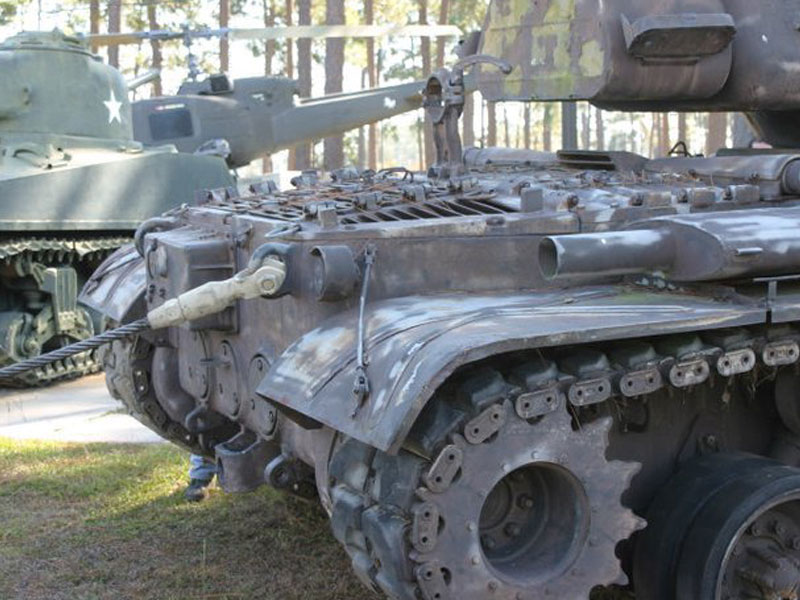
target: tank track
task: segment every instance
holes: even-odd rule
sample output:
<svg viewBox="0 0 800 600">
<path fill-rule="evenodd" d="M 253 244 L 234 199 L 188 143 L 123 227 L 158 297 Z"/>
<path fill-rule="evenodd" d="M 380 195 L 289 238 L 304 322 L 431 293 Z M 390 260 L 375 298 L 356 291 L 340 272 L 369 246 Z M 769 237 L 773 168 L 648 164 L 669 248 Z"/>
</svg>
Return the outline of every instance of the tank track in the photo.
<svg viewBox="0 0 800 600">
<path fill-rule="evenodd" d="M 76 262 L 94 260 L 101 261 L 121 246 L 131 242 L 133 237 L 117 236 L 113 237 L 83 238 L 21 238 L 0 240 L 0 259 L 7 262 L 16 257 L 23 254 L 30 254 L 34 258 L 42 262 L 49 262 L 56 258 L 61 259 L 70 256 L 75 257 Z"/>
<path fill-rule="evenodd" d="M 107 257 L 121 246 L 131 242 L 132 238 L 124 236 L 105 236 L 101 237 L 21 237 L 0 240 L 0 264 L 11 267 L 13 262 L 23 257 L 33 262 L 44 264 L 69 264 L 77 268 L 84 267 L 87 276 Z M 89 352 L 56 362 L 44 368 L 35 369 L 7 384 L 19 387 L 32 387 L 48 385 L 60 381 L 72 379 L 100 371 L 102 365 L 96 352 Z"/>
<path fill-rule="evenodd" d="M 200 434 L 190 432 L 182 424 L 171 419 L 159 404 L 152 385 L 151 371 L 153 361 L 154 347 L 145 337 L 137 336 L 130 339 L 117 341 L 99 350 L 99 363 L 105 372 L 106 384 L 112 396 L 124 404 L 129 413 L 143 424 L 166 439 L 195 454 L 214 458 L 214 446 L 230 438 L 238 431 L 239 427 L 229 422 Z"/>
<path fill-rule="evenodd" d="M 436 501 L 451 498 L 448 490 L 462 475 L 441 465 L 455 454 L 459 469 L 473 446 L 497 444 L 507 424 L 494 429 L 486 414 L 503 414 L 500 420 L 532 425 L 549 423 L 538 436 L 558 425 L 557 413 L 573 416 L 574 441 L 588 435 L 603 440 L 599 415 L 612 413 L 613 400 L 637 402 L 660 390 L 690 393 L 697 386 L 719 376 L 729 383 L 740 377 L 749 390 L 762 378 L 774 376 L 778 368 L 796 364 L 800 356 L 799 333 L 788 327 L 776 326 L 770 329 L 741 329 L 710 332 L 704 337 L 684 333 L 654 341 L 629 340 L 601 347 L 584 346 L 528 352 L 521 365 L 510 366 L 496 358 L 476 365 L 466 377 L 455 374 L 427 405 L 398 456 L 391 456 L 352 439 L 340 440 L 329 463 L 332 530 L 350 556 L 355 573 L 370 589 L 380 589 L 391 598 L 432 600 L 490 598 L 536 600 L 547 597 L 591 598 L 595 600 L 632 599 L 619 565 L 601 564 L 600 576 L 582 582 L 584 594 L 571 587 L 564 596 L 557 587 L 533 586 L 521 592 L 487 576 L 479 590 L 474 585 L 452 587 L 456 577 L 469 570 L 462 565 L 453 567 L 454 562 L 470 560 L 477 566 L 485 560 L 478 554 L 470 559 L 471 547 L 450 544 L 450 564 L 429 560 L 438 556 L 437 545 L 453 522 Z M 612 508 L 604 516 L 620 523 L 616 531 L 604 532 L 612 542 L 608 555 L 614 558 L 614 545 L 625 542 L 645 524 L 621 505 L 621 498 L 636 472 L 636 465 L 621 463 L 608 471 L 618 484 L 603 501 Z M 553 460 L 573 465 L 582 460 L 591 463 L 595 481 L 600 462 L 593 463 L 587 445 L 577 458 L 566 453 Z M 488 427 L 490 431 L 477 433 L 473 426 Z M 507 464 L 495 463 L 495 469 L 508 470 Z M 580 569 L 572 578 L 581 578 Z"/>
</svg>

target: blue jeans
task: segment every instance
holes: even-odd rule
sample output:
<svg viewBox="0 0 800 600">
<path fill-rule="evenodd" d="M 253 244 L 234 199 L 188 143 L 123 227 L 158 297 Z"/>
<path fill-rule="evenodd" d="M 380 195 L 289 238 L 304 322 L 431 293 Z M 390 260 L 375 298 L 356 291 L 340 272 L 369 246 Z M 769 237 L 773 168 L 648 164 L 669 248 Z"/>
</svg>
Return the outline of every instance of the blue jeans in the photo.
<svg viewBox="0 0 800 600">
<path fill-rule="evenodd" d="M 210 481 L 215 475 L 217 471 L 216 464 L 214 460 L 199 455 L 191 454 L 190 461 L 189 478 L 206 481 Z"/>
</svg>

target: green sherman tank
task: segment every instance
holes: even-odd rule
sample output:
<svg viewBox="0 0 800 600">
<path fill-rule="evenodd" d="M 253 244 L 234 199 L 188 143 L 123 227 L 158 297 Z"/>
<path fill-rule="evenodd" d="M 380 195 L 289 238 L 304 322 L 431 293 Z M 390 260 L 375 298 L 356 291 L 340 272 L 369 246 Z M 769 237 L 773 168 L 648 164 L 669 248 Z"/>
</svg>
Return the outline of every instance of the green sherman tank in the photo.
<svg viewBox="0 0 800 600">
<path fill-rule="evenodd" d="M 0 45 L 0 70 L 4 83 L 0 93 L 0 218 L 0 365 L 16 362 L 90 336 L 100 325 L 92 311 L 76 302 L 77 291 L 102 260 L 126 242 L 145 219 L 194 201 L 197 191 L 219 189 L 228 197 L 236 195 L 236 182 L 228 169 L 240 167 L 265 154 L 308 140 L 338 133 L 420 107 L 423 81 L 295 102 L 296 82 L 280 77 L 258 77 L 229 81 L 225 75 L 211 76 L 200 82 L 185 82 L 177 96 L 144 100 L 131 105 L 127 98 L 128 88 L 120 73 L 92 55 L 82 41 L 56 31 L 49 33 L 22 33 Z M 85 354 L 27 374 L 26 383 L 45 383 L 57 378 L 80 375 L 98 368 L 93 354 Z"/>
<path fill-rule="evenodd" d="M 93 312 L 77 303 L 77 293 L 84 281 L 106 256 L 129 240 L 137 226 L 147 218 L 193 200 L 194 189 L 230 186 L 235 183 L 223 159 L 179 153 L 172 147 L 145 148 L 133 138 L 131 111 L 126 83 L 121 74 L 92 54 L 82 41 L 57 31 L 46 33 L 22 33 L 0 44 L 0 192 L 0 364 L 8 364 L 92 335 L 99 325 Z M 68 360 L 27 375 L 26 383 L 40 383 L 90 372 L 98 367 L 92 355 Z"/>
</svg>

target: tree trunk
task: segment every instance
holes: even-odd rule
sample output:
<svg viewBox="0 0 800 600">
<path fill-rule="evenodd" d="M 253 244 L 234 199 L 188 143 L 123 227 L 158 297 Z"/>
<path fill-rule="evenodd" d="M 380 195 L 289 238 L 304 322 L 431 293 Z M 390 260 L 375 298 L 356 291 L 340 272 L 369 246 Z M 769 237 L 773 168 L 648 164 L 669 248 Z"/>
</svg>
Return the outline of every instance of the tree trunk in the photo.
<svg viewBox="0 0 800 600">
<path fill-rule="evenodd" d="M 659 132 L 659 125 L 657 115 L 656 113 L 651 113 L 650 125 L 648 143 L 648 157 L 654 157 L 657 151 L 657 135 Z"/>
<path fill-rule="evenodd" d="M 109 0 L 108 7 L 108 33 L 119 33 L 121 26 L 121 0 Z M 116 68 L 119 68 L 119 46 L 113 45 L 108 47 L 108 61 L 110 65 Z"/>
<path fill-rule="evenodd" d="M 663 157 L 667 156 L 671 148 L 669 117 L 669 113 L 661 113 L 659 121 L 660 128 L 659 135 L 659 155 Z"/>
<path fill-rule="evenodd" d="M 343 76 L 345 40 L 341 38 L 327 38 L 326 42 L 325 63 L 325 94 L 342 93 L 343 85 Z M 324 141 L 324 168 L 328 171 L 342 167 L 344 162 L 343 141 L 342 135 L 328 137 Z M 326 25 L 337 25 L 345 23 L 345 11 L 344 0 L 326 0 Z"/>
<path fill-rule="evenodd" d="M 418 171 L 425 171 L 426 168 L 424 156 L 424 146 L 423 133 L 425 122 L 424 124 L 424 119 L 417 121 L 417 142 L 419 162 Z"/>
<path fill-rule="evenodd" d="M 543 109 L 543 123 L 542 127 L 543 131 L 543 150 L 550 153 L 552 150 L 553 113 L 552 104 L 548 103 L 545 103 Z"/>
<path fill-rule="evenodd" d="M 221 36 L 219 42 L 220 70 L 226 73 L 229 69 L 229 41 L 227 36 Z M 229 24 L 230 8 L 230 0 L 220 0 L 219 5 L 219 28 L 227 28 Z"/>
<path fill-rule="evenodd" d="M 162 67 L 162 55 L 160 43 L 157 39 L 151 39 L 151 51 L 152 55 L 151 64 L 151 68 L 160 72 Z M 150 30 L 159 30 L 157 15 L 157 5 L 153 0 L 147 4 L 147 10 L 148 26 Z M 152 92 L 154 96 L 160 96 L 163 94 L 161 77 L 157 77 L 152 84 Z"/>
<path fill-rule="evenodd" d="M 594 108 L 595 112 L 596 148 L 599 152 L 605 150 L 605 133 L 604 128 L 603 113 L 600 108 Z"/>
<path fill-rule="evenodd" d="M 440 68 L 444 66 L 445 58 L 445 53 L 446 37 L 439 37 L 437 40 L 436 67 Z M 439 25 L 445 25 L 448 23 L 449 15 L 449 0 L 441 0 L 439 16 Z"/>
<path fill-rule="evenodd" d="M 374 38 L 366 38 L 367 79 L 369 88 L 374 89 L 377 85 L 377 74 L 375 60 L 375 42 Z M 367 167 L 373 170 L 377 170 L 377 136 L 378 128 L 376 123 L 372 123 L 368 127 Z M 367 25 L 374 25 L 374 0 L 365 0 L 364 5 L 365 20 Z"/>
<path fill-rule="evenodd" d="M 366 127 L 364 126 L 358 127 L 357 154 L 357 167 L 363 169 L 366 165 Z M 366 68 L 361 71 L 361 89 L 364 90 L 367 84 L 367 70 Z"/>
<path fill-rule="evenodd" d="M 497 147 L 497 128 L 496 105 L 493 101 L 487 104 L 487 147 Z"/>
<path fill-rule="evenodd" d="M 425 117 L 424 134 L 425 162 L 426 166 L 432 165 L 435 159 L 435 153 L 433 143 L 433 137 L 432 124 Z M 429 37 L 421 37 L 421 44 L 422 66 L 422 77 L 426 78 L 432 73 L 431 64 L 431 43 Z M 419 20 L 419 24 L 427 24 L 428 18 L 428 0 L 418 0 Z"/>
<path fill-rule="evenodd" d="M 290 79 L 294 78 L 294 39 L 286 39 L 286 77 Z M 293 0 L 285 0 L 285 24 L 290 27 L 293 23 Z M 289 170 L 297 170 L 296 148 L 289 148 L 287 165 Z"/>
<path fill-rule="evenodd" d="M 688 138 L 687 121 L 687 117 L 686 113 L 681 112 L 678 116 L 678 141 L 681 141 L 688 145 L 689 141 Z"/>
<path fill-rule="evenodd" d="M 525 103 L 523 110 L 523 144 L 525 149 L 531 149 L 531 116 L 530 103 Z"/>
<path fill-rule="evenodd" d="M 290 79 L 294 79 L 294 39 L 286 39 L 286 77 Z M 285 0 L 285 24 L 288 26 L 292 26 L 293 22 L 293 0 Z"/>
<path fill-rule="evenodd" d="M 589 150 L 591 145 L 591 128 L 590 117 L 591 107 L 587 104 L 582 112 L 581 117 L 582 132 L 581 135 L 581 149 L 585 150 Z"/>
<path fill-rule="evenodd" d="M 89 5 L 90 16 L 89 18 L 90 34 L 97 34 L 100 30 L 100 22 L 101 18 L 100 11 L 99 0 L 90 0 Z M 98 49 L 97 44 L 91 44 L 91 49 L 93 53 L 97 53 Z"/>
<path fill-rule="evenodd" d="M 506 148 L 511 148 L 510 135 L 510 131 L 508 115 L 507 110 L 507 106 L 504 102 L 503 107 L 503 113 L 504 135 L 504 144 Z"/>
<path fill-rule="evenodd" d="M 300 38 L 297 42 L 297 66 L 299 95 L 306 98 L 311 96 L 311 38 Z M 295 150 L 296 169 L 303 170 L 311 168 L 311 143 L 298 144 Z M 311 0 L 297 0 L 299 25 L 311 25 Z"/>
<path fill-rule="evenodd" d="M 275 0 L 262 0 L 263 21 L 265 27 L 272 27 L 275 25 L 276 9 Z M 264 67 L 266 76 L 272 75 L 272 64 L 276 49 L 276 44 L 274 40 L 266 40 L 264 50 Z M 265 154 L 263 158 L 262 169 L 262 173 L 270 173 L 274 170 L 272 160 L 271 154 Z"/>
<path fill-rule="evenodd" d="M 706 155 L 710 156 L 726 145 L 727 129 L 727 113 L 715 113 L 709 113 L 708 124 L 708 130 L 706 142 Z"/>
<path fill-rule="evenodd" d="M 276 11 L 275 0 L 262 0 L 263 20 L 265 28 L 274 27 L 276 19 Z M 276 44 L 275 40 L 266 40 L 264 48 L 264 71 L 266 76 L 272 75 L 273 65 L 272 65 L 276 50 Z"/>
<path fill-rule="evenodd" d="M 578 143 L 577 120 L 577 104 L 574 102 L 561 102 L 562 114 L 562 149 L 567 150 L 573 150 L 577 149 Z"/>
<path fill-rule="evenodd" d="M 474 128 L 474 112 L 475 106 L 473 94 L 466 94 L 464 101 L 464 105 L 462 117 L 463 134 L 462 138 L 464 147 L 470 147 L 475 145 Z"/>
</svg>

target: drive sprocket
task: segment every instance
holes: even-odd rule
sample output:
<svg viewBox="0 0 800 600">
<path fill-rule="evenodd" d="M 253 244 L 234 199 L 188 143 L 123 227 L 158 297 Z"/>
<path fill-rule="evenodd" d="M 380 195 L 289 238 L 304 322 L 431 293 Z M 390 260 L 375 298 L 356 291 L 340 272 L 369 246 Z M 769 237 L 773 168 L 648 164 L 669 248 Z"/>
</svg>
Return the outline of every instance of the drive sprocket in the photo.
<svg viewBox="0 0 800 600">
<path fill-rule="evenodd" d="M 610 417 L 575 428 L 561 397 L 558 409 L 537 419 L 520 419 L 506 392 L 505 397 L 455 421 L 458 428 L 441 428 L 442 418 L 431 418 L 429 432 L 415 434 L 430 438 L 434 431 L 450 430 L 435 444 L 436 450 L 428 461 L 403 450 L 396 458 L 371 450 L 351 441 L 344 444 L 331 463 L 331 474 L 337 482 L 331 490 L 333 530 L 351 555 L 356 573 L 394 598 L 537 600 L 541 598 L 588 599 L 593 587 L 627 582 L 615 552 L 615 546 L 645 524 L 619 500 L 640 465 L 605 459 Z M 487 389 L 476 394 L 484 398 L 492 395 Z M 434 397 L 433 402 L 448 402 Z"/>
</svg>

